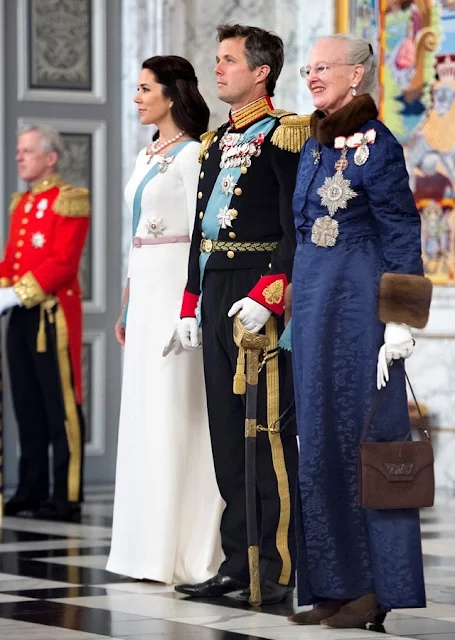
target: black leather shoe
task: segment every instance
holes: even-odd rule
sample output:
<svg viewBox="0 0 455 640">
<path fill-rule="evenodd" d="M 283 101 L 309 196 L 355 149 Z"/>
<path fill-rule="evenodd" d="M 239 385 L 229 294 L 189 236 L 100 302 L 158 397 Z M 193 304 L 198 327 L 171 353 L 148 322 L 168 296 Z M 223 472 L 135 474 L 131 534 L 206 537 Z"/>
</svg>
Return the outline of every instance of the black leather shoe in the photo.
<svg viewBox="0 0 455 640">
<path fill-rule="evenodd" d="M 34 512 L 33 517 L 37 519 L 44 520 L 59 521 L 68 522 L 68 521 L 72 522 L 80 520 L 81 512 L 81 508 L 79 503 L 73 503 L 69 502 L 63 503 L 59 503 L 50 501 L 52 502 L 45 503 L 38 509 Z"/>
<path fill-rule="evenodd" d="M 175 586 L 175 591 L 193 597 L 211 597 L 224 595 L 231 592 L 243 589 L 245 588 L 245 584 L 232 577 L 219 574 L 216 574 L 214 577 L 209 579 L 204 582 L 192 585 L 190 584 L 181 584 Z"/>
<path fill-rule="evenodd" d="M 24 499 L 13 497 L 5 504 L 4 509 L 4 516 L 14 516 L 24 512 L 28 511 L 32 512 L 38 508 L 40 504 L 40 500 Z"/>
<path fill-rule="evenodd" d="M 261 592 L 262 604 L 276 604 L 285 600 L 292 595 L 294 589 L 295 588 L 274 583 L 268 580 L 261 581 Z M 238 594 L 236 599 L 245 603 L 249 603 L 250 593 L 250 589 L 248 588 Z"/>
</svg>

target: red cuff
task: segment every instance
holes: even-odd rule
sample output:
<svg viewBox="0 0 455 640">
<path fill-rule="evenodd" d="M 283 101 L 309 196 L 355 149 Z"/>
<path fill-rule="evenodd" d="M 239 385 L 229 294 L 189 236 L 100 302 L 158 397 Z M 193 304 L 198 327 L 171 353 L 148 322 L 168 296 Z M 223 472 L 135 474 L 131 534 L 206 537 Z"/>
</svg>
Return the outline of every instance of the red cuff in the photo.
<svg viewBox="0 0 455 640">
<path fill-rule="evenodd" d="M 196 311 L 199 299 L 199 295 L 191 293 L 186 290 L 184 292 L 181 310 L 180 318 L 189 317 L 196 317 Z"/>
<path fill-rule="evenodd" d="M 284 311 L 284 294 L 285 290 L 288 285 L 288 281 L 285 274 L 274 274 L 263 276 L 248 294 L 249 297 L 268 309 L 273 313 L 280 316 Z"/>
</svg>

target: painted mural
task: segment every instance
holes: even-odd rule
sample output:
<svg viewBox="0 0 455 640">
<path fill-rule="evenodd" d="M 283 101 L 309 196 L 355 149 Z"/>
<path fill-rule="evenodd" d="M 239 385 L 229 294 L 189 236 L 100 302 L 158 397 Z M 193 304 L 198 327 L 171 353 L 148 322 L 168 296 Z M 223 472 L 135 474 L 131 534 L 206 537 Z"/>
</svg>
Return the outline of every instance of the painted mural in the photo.
<svg viewBox="0 0 455 640">
<path fill-rule="evenodd" d="M 348 4 L 349 16 L 349 30 L 371 40 L 379 58 L 381 83 L 380 106 L 381 116 L 403 146 L 411 184 L 422 219 L 422 247 L 426 272 L 436 285 L 455 285 L 455 0 L 351 0 Z"/>
</svg>

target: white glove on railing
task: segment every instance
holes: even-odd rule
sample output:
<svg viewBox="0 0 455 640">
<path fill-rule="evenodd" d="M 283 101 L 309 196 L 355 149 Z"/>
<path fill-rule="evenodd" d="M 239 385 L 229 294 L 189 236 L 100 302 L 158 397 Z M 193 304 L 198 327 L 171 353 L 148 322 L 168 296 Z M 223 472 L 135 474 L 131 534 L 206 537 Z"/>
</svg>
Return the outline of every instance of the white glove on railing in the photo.
<svg viewBox="0 0 455 640">
<path fill-rule="evenodd" d="M 252 333 L 257 333 L 264 327 L 271 315 L 271 311 L 266 308 L 249 297 L 246 297 L 234 303 L 228 313 L 228 316 L 231 317 L 235 315 L 239 312 L 239 319 L 245 328 Z"/>
<path fill-rule="evenodd" d="M 377 369 L 377 389 L 385 387 L 389 379 L 388 365 L 395 359 L 406 359 L 412 355 L 414 344 L 410 327 L 404 324 L 398 324 L 391 322 L 386 324 L 384 335 L 384 343 L 380 349 L 378 356 Z"/>
<path fill-rule="evenodd" d="M 198 323 L 196 318 L 192 317 L 185 317 L 180 319 L 177 328 L 178 337 L 183 348 L 188 349 L 194 349 L 201 346 L 201 341 Z"/>
<path fill-rule="evenodd" d="M 3 288 L 0 288 L 0 315 L 2 314 L 10 308 L 16 306 L 22 306 L 22 303 L 15 292 L 14 287 L 7 287 Z"/>
</svg>

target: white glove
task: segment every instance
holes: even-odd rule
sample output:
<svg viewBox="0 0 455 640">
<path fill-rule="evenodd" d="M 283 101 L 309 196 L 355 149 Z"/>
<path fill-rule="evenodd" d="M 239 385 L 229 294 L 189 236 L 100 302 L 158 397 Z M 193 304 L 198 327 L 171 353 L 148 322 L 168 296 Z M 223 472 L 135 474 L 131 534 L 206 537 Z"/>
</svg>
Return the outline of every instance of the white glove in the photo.
<svg viewBox="0 0 455 640">
<path fill-rule="evenodd" d="M 13 287 L 7 287 L 3 288 L 0 288 L 0 316 L 10 308 L 16 306 L 23 306 L 15 291 Z"/>
<path fill-rule="evenodd" d="M 412 355 L 414 344 L 410 327 L 404 324 L 398 324 L 391 322 L 386 324 L 384 336 L 384 343 L 381 347 L 378 355 L 377 370 L 377 386 L 378 390 L 386 386 L 389 379 L 388 365 L 395 359 L 406 359 Z"/>
<path fill-rule="evenodd" d="M 228 316 L 231 317 L 235 315 L 239 312 L 239 319 L 247 330 L 253 333 L 257 333 L 264 327 L 271 315 L 271 311 L 266 308 L 249 297 L 246 297 L 234 303 L 228 313 Z"/>
<path fill-rule="evenodd" d="M 180 319 L 177 328 L 178 337 L 183 348 L 188 349 L 192 349 L 200 347 L 201 341 L 197 319 L 193 317 L 185 317 Z"/>
</svg>

